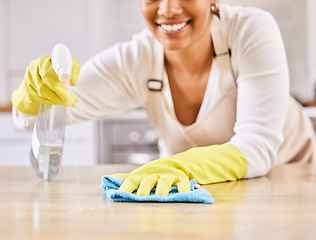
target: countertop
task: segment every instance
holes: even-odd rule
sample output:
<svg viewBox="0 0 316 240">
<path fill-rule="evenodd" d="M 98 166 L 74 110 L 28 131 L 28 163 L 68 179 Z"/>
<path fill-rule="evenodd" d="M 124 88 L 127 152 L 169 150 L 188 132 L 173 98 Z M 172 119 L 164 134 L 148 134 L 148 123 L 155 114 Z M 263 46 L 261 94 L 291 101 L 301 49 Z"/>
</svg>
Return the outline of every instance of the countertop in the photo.
<svg viewBox="0 0 316 240">
<path fill-rule="evenodd" d="M 11 112 L 12 109 L 12 105 L 10 104 L 0 104 L 0 112 Z"/>
<path fill-rule="evenodd" d="M 215 204 L 163 203 L 118 203 L 108 202 L 100 185 L 102 175 L 120 172 L 127 172 L 137 167 L 133 165 L 98 165 L 89 167 L 63 167 L 61 173 L 52 181 L 46 182 L 35 176 L 31 167 L 26 166 L 22 167 L 0 167 L 0 225 L 1 239 L 60 239 L 151 239 L 197 239 L 311 239 L 315 239 L 316 233 L 316 169 L 309 165 L 285 165 L 276 167 L 264 177 L 246 180 L 214 184 L 204 186 L 212 195 L 215 199 Z"/>
</svg>

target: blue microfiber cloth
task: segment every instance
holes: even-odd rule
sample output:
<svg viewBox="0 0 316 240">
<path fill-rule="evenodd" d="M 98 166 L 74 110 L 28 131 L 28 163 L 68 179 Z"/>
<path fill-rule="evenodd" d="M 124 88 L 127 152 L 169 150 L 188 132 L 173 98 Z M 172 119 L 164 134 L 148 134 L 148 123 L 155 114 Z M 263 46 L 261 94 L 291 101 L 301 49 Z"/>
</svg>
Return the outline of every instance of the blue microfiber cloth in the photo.
<svg viewBox="0 0 316 240">
<path fill-rule="evenodd" d="M 121 185 L 126 179 L 122 178 L 105 175 L 102 179 L 102 188 L 105 190 L 107 199 L 117 202 L 183 202 L 202 203 L 206 203 L 211 204 L 215 202 L 211 195 L 206 189 L 202 188 L 197 184 L 195 179 L 190 180 L 191 186 L 191 192 L 180 192 L 179 194 L 177 187 L 175 186 L 172 187 L 170 192 L 169 192 L 168 196 L 155 195 L 155 187 L 151 192 L 149 196 L 137 196 L 135 190 L 132 194 L 127 192 L 118 190 Z"/>
</svg>

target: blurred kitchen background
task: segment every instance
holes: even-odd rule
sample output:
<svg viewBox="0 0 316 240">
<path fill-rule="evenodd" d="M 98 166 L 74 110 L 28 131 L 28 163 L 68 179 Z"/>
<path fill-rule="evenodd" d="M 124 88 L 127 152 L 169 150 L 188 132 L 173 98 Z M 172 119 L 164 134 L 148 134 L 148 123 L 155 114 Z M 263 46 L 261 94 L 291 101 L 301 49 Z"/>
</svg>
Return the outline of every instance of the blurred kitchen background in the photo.
<svg viewBox="0 0 316 240">
<path fill-rule="evenodd" d="M 119 41 L 129 40 L 133 34 L 138 32 L 145 27 L 139 8 L 139 0 L 26 0 L 0 0 L 0 165 L 29 165 L 29 152 L 31 144 L 31 133 L 25 133 L 17 132 L 13 127 L 10 109 L 10 99 L 12 91 L 17 88 L 22 80 L 26 68 L 32 60 L 44 55 L 50 54 L 52 47 L 59 42 L 65 43 L 70 49 L 73 55 L 81 64 L 95 54 Z M 63 165 L 88 165 L 102 163 L 143 163 L 158 157 L 157 140 L 145 113 L 138 109 L 131 112 L 105 119 L 78 124 L 67 127 L 63 161 Z M 238 5 L 256 6 L 270 11 L 279 24 L 284 40 L 288 58 L 291 80 L 291 92 L 301 103 L 312 105 L 315 98 L 316 87 L 316 0 L 219 0 L 218 2 Z"/>
</svg>

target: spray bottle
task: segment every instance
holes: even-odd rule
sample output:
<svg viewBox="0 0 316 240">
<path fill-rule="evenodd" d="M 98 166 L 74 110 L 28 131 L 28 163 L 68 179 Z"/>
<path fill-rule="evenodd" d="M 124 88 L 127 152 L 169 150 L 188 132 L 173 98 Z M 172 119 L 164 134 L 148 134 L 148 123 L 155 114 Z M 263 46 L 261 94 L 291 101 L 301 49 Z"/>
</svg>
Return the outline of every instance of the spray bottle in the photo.
<svg viewBox="0 0 316 240">
<path fill-rule="evenodd" d="M 37 175 L 47 181 L 58 175 L 61 164 L 63 149 L 65 128 L 66 112 L 66 106 L 62 105 L 57 105 L 41 104 L 36 124 L 35 125 L 32 137 L 32 145 L 30 155 L 31 164 L 35 170 Z M 59 43 L 54 46 L 51 56 L 52 66 L 60 81 L 61 81 L 68 87 L 71 76 L 71 72 L 73 64 L 71 54 L 68 48 L 63 44 Z"/>
</svg>

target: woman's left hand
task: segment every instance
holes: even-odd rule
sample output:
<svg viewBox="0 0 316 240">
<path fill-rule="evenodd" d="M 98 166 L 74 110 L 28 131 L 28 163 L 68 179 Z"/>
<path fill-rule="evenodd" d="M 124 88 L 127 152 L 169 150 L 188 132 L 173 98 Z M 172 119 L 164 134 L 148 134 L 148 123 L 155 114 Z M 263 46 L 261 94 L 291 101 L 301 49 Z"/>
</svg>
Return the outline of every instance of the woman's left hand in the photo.
<svg viewBox="0 0 316 240">
<path fill-rule="evenodd" d="M 245 158 L 238 148 L 231 144 L 223 144 L 219 145 L 214 145 L 203 147 L 192 148 L 186 151 L 169 157 L 156 160 L 147 163 L 128 174 L 115 174 L 111 176 L 126 178 L 119 190 L 126 191 L 131 193 L 137 190 L 137 196 L 148 196 L 153 188 L 156 187 L 155 195 L 161 195 L 166 196 L 170 191 L 172 186 L 177 186 L 179 192 L 191 191 L 190 179 L 195 179 L 198 184 L 206 184 L 227 181 L 231 181 L 244 178 L 247 172 L 247 162 Z"/>
<path fill-rule="evenodd" d="M 119 190 L 126 191 L 131 193 L 137 190 L 137 196 L 148 196 L 153 188 L 156 187 L 155 195 L 160 195 L 167 196 L 170 191 L 172 186 L 177 186 L 179 192 L 190 191 L 191 188 L 189 180 L 188 171 L 175 160 L 168 158 L 164 158 L 149 162 L 138 168 L 128 174 L 115 174 L 112 176 L 126 178 Z"/>
</svg>

